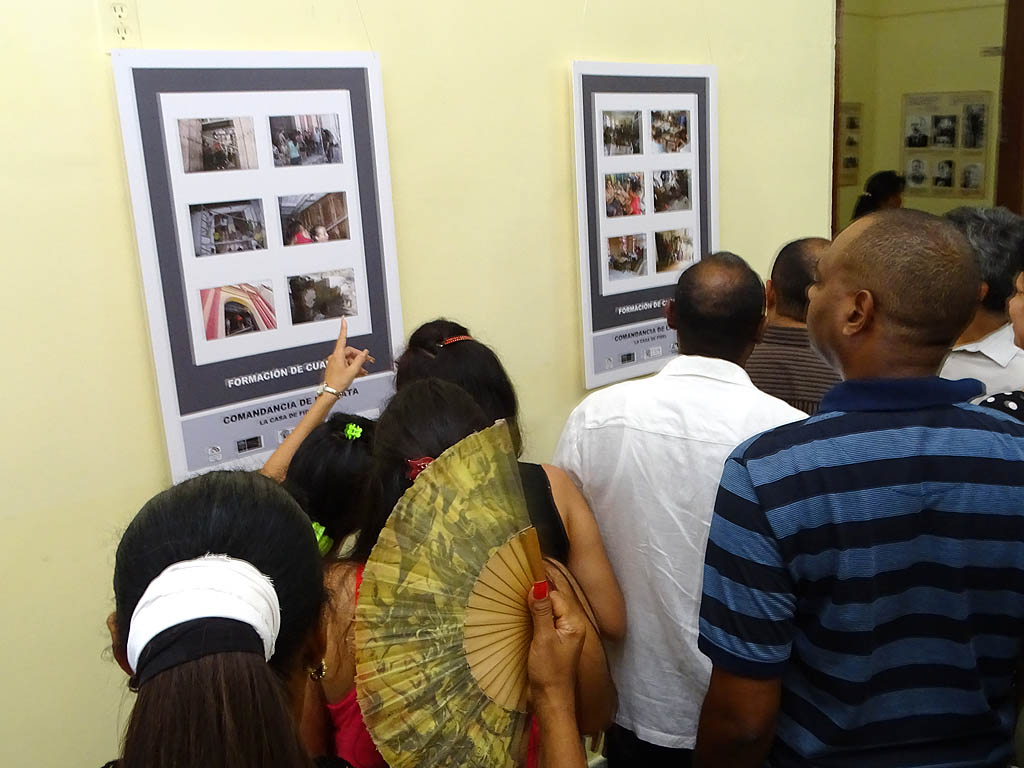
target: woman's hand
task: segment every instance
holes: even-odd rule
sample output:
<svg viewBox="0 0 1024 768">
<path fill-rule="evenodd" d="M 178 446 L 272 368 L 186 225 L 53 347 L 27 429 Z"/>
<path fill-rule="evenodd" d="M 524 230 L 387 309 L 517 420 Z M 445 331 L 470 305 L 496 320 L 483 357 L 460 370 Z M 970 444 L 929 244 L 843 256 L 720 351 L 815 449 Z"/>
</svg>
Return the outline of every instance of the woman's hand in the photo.
<svg viewBox="0 0 1024 768">
<path fill-rule="evenodd" d="M 585 624 L 586 620 L 571 591 L 550 591 L 547 582 L 537 582 L 529 599 L 533 623 L 533 638 L 529 651 L 527 668 L 530 687 L 531 699 L 537 708 L 552 702 L 573 707 L 575 696 L 576 671 L 582 650 L 586 631 Z"/>
<path fill-rule="evenodd" d="M 347 346 L 347 320 L 343 317 L 341 321 L 341 327 L 334 351 L 327 359 L 324 383 L 329 386 L 339 391 L 345 391 L 357 377 L 367 375 L 368 371 L 363 367 L 367 363 L 376 362 L 367 349 L 361 351 Z"/>
</svg>

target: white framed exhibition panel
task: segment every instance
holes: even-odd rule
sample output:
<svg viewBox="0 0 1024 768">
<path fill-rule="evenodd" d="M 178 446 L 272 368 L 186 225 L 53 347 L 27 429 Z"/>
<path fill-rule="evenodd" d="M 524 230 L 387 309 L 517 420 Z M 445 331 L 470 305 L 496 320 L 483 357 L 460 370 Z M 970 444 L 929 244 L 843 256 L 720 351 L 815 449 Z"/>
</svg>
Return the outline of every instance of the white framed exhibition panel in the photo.
<svg viewBox="0 0 1024 768">
<path fill-rule="evenodd" d="M 258 468 L 311 406 L 344 317 L 348 321 L 350 345 L 370 348 L 377 362 L 339 400 L 337 410 L 375 416 L 393 391 L 393 361 L 401 349 L 402 325 L 381 72 L 375 53 L 248 53 L 124 50 L 112 55 L 147 313 L 171 472 L 175 481 L 213 468 Z"/>
<path fill-rule="evenodd" d="M 680 273 L 718 245 L 717 163 L 717 75 L 714 67 L 586 62 L 573 63 L 574 124 L 585 378 L 587 389 L 658 371 L 677 351 L 674 333 L 668 328 L 664 312 Z"/>
</svg>

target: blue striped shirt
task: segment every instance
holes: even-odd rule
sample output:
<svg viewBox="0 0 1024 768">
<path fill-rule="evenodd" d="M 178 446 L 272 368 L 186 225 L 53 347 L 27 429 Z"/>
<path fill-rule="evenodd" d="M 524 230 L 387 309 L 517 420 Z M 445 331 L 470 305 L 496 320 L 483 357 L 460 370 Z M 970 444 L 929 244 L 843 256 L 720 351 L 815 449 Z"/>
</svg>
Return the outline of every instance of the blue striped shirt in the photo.
<svg viewBox="0 0 1024 768">
<path fill-rule="evenodd" d="M 980 381 L 929 379 L 856 380 L 842 383 L 828 393 L 817 416 L 763 433 L 738 446 L 724 467 L 706 554 L 698 646 L 716 666 L 741 677 L 783 680 L 781 701 L 769 766 L 807 765 L 891 768 L 916 766 L 1005 766 L 1011 755 L 1011 734 L 1015 718 L 1014 675 L 1024 635 L 1024 423 L 966 402 L 982 392 Z"/>
</svg>

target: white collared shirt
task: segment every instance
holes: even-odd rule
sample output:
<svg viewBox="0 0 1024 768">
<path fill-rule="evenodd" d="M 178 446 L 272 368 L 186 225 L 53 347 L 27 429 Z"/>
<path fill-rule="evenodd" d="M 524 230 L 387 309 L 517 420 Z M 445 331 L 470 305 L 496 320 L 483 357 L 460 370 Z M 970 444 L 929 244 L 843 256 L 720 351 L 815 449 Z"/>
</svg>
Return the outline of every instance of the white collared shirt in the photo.
<svg viewBox="0 0 1024 768">
<path fill-rule="evenodd" d="M 940 377 L 948 379 L 974 378 L 983 381 L 987 394 L 995 394 L 1024 388 L 1024 351 L 1015 345 L 1012 325 L 1008 323 L 980 340 L 953 348 L 940 371 Z"/>
<path fill-rule="evenodd" d="M 615 721 L 649 743 L 675 748 L 692 748 L 712 664 L 697 648 L 704 554 L 716 495 L 725 460 L 739 443 L 765 430 L 806 417 L 804 413 L 755 388 L 742 368 L 726 360 L 680 355 L 653 377 L 621 383 L 591 394 L 571 413 L 556 450 L 554 463 L 567 471 L 589 501 L 627 605 L 627 633 L 622 645 L 610 649 L 610 662 L 620 701 Z"/>
</svg>

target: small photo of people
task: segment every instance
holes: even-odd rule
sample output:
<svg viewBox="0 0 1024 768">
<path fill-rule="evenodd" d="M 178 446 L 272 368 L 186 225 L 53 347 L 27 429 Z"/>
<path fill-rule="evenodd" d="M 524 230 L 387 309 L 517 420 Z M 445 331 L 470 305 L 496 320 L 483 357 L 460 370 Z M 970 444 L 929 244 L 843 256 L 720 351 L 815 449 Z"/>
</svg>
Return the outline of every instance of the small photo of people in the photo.
<svg viewBox="0 0 1024 768">
<path fill-rule="evenodd" d="M 604 152 L 605 156 L 641 154 L 641 113 L 637 111 L 629 111 L 603 111 L 602 116 Z"/>
<path fill-rule="evenodd" d="M 267 249 L 264 215 L 262 201 L 258 199 L 190 205 L 189 209 L 195 255 L 199 257 Z"/>
<path fill-rule="evenodd" d="M 350 239 L 350 231 L 345 192 L 332 192 L 279 197 L 279 205 L 284 246 L 300 245 Z"/>
<path fill-rule="evenodd" d="M 954 186 L 955 172 L 955 164 L 953 160 L 942 160 L 936 163 L 936 172 L 933 181 L 934 187 L 950 188 Z"/>
<path fill-rule="evenodd" d="M 905 146 L 909 148 L 924 148 L 929 146 L 930 126 L 928 117 L 923 115 L 911 115 L 907 119 Z"/>
<path fill-rule="evenodd" d="M 605 191 L 606 213 L 608 218 L 644 214 L 645 210 L 643 173 L 620 173 L 618 174 L 606 174 L 605 179 Z"/>
<path fill-rule="evenodd" d="M 969 163 L 964 166 L 961 175 L 961 188 L 965 190 L 976 191 L 981 190 L 984 182 L 984 171 L 982 163 Z"/>
<path fill-rule="evenodd" d="M 957 115 L 935 115 L 932 119 L 932 139 L 931 144 L 935 147 L 954 147 L 956 143 Z"/>
<path fill-rule="evenodd" d="M 967 104 L 964 108 L 962 130 L 962 145 L 964 149 L 983 149 L 985 145 L 986 104 Z"/>
<path fill-rule="evenodd" d="M 608 238 L 608 276 L 610 280 L 621 280 L 641 276 L 646 274 L 647 255 L 646 250 L 646 235 L 641 234 Z"/>
<path fill-rule="evenodd" d="M 180 142 L 185 173 L 233 170 L 250 170 L 258 167 L 253 119 L 249 117 L 231 118 L 202 118 L 178 120 Z"/>
<path fill-rule="evenodd" d="M 273 291 L 269 282 L 259 282 L 230 285 L 200 290 L 206 340 L 211 341 L 250 333 L 276 329 L 277 325 Z"/>
<path fill-rule="evenodd" d="M 691 210 L 690 187 L 690 170 L 666 170 L 653 172 L 654 211 L 659 212 L 686 210 Z"/>
<path fill-rule="evenodd" d="M 842 160 L 842 167 L 845 169 L 855 169 L 859 167 L 859 158 L 855 156 L 844 156 Z"/>
<path fill-rule="evenodd" d="M 846 136 L 845 142 L 845 146 L 851 148 L 857 148 L 860 144 L 860 140 L 858 135 L 850 134 Z"/>
<path fill-rule="evenodd" d="M 846 130 L 853 131 L 859 131 L 861 126 L 860 116 L 848 116 L 846 119 Z"/>
<path fill-rule="evenodd" d="M 655 153 L 675 153 L 687 150 L 689 143 L 689 112 L 684 110 L 677 111 L 651 111 L 651 130 Z"/>
<path fill-rule="evenodd" d="M 357 311 L 355 277 L 354 269 L 339 269 L 324 272 L 288 277 L 292 324 L 299 324 L 355 315 Z"/>
<path fill-rule="evenodd" d="M 274 116 L 269 118 L 275 167 L 320 165 L 342 163 L 340 139 L 339 116 L 335 114 L 306 114 L 308 115 Z"/>
<path fill-rule="evenodd" d="M 908 187 L 918 187 L 918 188 L 927 186 L 929 182 L 929 169 L 928 160 L 921 158 L 913 158 L 909 160 L 906 177 Z"/>
<path fill-rule="evenodd" d="M 656 257 L 656 271 L 660 273 L 680 270 L 693 263 L 694 257 L 694 246 L 692 230 L 684 228 L 655 233 Z"/>
</svg>

